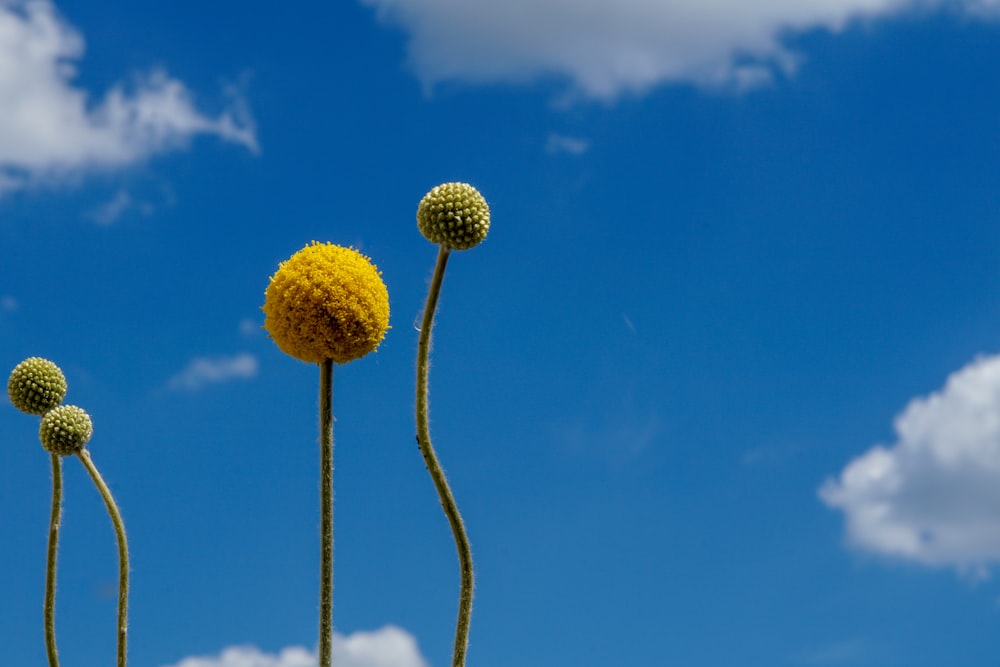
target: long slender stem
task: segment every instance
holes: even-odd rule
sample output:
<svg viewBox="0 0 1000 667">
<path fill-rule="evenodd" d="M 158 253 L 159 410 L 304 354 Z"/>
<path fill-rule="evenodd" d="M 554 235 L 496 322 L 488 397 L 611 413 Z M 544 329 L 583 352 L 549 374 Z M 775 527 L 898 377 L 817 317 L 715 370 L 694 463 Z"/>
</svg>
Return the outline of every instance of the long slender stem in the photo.
<svg viewBox="0 0 1000 667">
<path fill-rule="evenodd" d="M 51 454 L 52 476 L 52 492 L 51 513 L 47 551 L 46 586 L 45 590 L 44 613 L 45 639 L 49 667 L 59 667 L 55 630 L 55 608 L 57 557 L 59 533 L 61 516 L 62 492 L 62 466 L 61 457 L 56 454 Z"/>
<path fill-rule="evenodd" d="M 320 415 L 321 475 L 321 554 L 319 667 L 330 667 L 332 659 L 332 639 L 333 625 L 332 620 L 333 598 L 333 442 L 332 391 L 332 360 L 328 359 L 321 364 L 319 408 Z"/>
<path fill-rule="evenodd" d="M 88 449 L 79 449 L 76 454 L 83 464 L 93 481 L 104 501 L 115 530 L 119 555 L 119 584 L 117 626 L 117 667 L 126 667 L 127 645 L 127 617 L 129 582 L 129 570 L 128 549 L 124 525 L 119 510 L 109 489 L 92 461 Z"/>
<path fill-rule="evenodd" d="M 449 253 L 445 246 L 441 246 L 434 271 L 423 316 L 418 345 L 416 403 L 417 440 L 426 464 L 439 495 L 442 507 L 449 521 L 456 543 L 460 563 L 461 583 L 452 667 L 463 667 L 466 659 L 473 593 L 473 567 L 471 549 L 464 525 L 448 483 L 432 446 L 429 430 L 428 405 L 428 387 L 429 355 L 433 323 Z"/>
</svg>

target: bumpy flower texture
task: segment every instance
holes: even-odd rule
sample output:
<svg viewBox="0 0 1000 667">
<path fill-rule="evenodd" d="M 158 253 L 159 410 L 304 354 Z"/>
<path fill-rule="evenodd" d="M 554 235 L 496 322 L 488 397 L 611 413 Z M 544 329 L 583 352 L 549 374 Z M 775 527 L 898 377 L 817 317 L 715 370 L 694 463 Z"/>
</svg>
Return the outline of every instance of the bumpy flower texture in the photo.
<svg viewBox="0 0 1000 667">
<path fill-rule="evenodd" d="M 418 205 L 417 220 L 419 230 L 432 243 L 440 244 L 450 249 L 461 250 L 469 249 L 477 245 L 485 239 L 490 227 L 490 211 L 485 199 L 475 187 L 465 183 L 447 183 L 435 187 L 425 195 Z"/>
<path fill-rule="evenodd" d="M 44 448 L 51 453 L 64 456 L 73 454 L 84 447 L 91 438 L 93 431 L 91 419 L 86 411 L 76 406 L 64 405 L 52 409 L 43 416 L 39 432 L 40 439 Z"/>
<path fill-rule="evenodd" d="M 389 325 L 389 307 L 388 292 L 380 273 L 367 257 L 351 248 L 314 241 L 279 266 L 265 293 L 265 328 L 282 351 L 305 362 L 320 363 L 329 358 L 337 363 L 345 363 L 359 358 L 376 349 L 384 337 Z"/>
<path fill-rule="evenodd" d="M 40 415 L 60 405 L 67 391 L 67 383 L 63 373 L 55 363 L 39 357 L 31 357 L 18 364 L 11 373 L 8 382 L 8 394 L 12 403 L 18 410 L 30 414 Z"/>
</svg>

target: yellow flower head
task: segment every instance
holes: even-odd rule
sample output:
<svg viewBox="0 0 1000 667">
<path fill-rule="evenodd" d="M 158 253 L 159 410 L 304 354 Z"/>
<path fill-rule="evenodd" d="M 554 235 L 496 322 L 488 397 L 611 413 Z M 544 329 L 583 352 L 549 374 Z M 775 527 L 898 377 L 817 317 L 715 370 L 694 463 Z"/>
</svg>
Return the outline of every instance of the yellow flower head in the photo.
<svg viewBox="0 0 1000 667">
<path fill-rule="evenodd" d="M 44 448 L 51 453 L 63 456 L 71 455 L 83 448 L 89 441 L 93 433 L 93 428 L 91 420 L 87 412 L 80 407 L 68 405 L 60 405 L 47 412 L 42 419 L 39 432 L 40 439 Z"/>
<path fill-rule="evenodd" d="M 378 270 L 367 257 L 351 248 L 315 241 L 281 264 L 271 280 L 265 294 L 265 328 L 282 351 L 303 361 L 318 364 L 329 358 L 338 363 L 345 363 L 359 358 L 378 348 L 388 328 L 389 316 L 388 292 Z"/>
<path fill-rule="evenodd" d="M 10 374 L 8 382 L 8 395 L 13 405 L 19 410 L 26 413 L 40 415 L 59 405 L 67 392 L 67 382 L 60 368 L 54 362 L 38 357 L 31 357 L 18 364 Z"/>
<path fill-rule="evenodd" d="M 435 187 L 424 196 L 418 205 L 417 220 L 419 230 L 432 243 L 440 244 L 450 249 L 461 250 L 469 249 L 477 245 L 485 239 L 490 227 L 490 212 L 487 202 L 477 189 L 466 183 L 455 182 L 443 184 Z"/>
</svg>

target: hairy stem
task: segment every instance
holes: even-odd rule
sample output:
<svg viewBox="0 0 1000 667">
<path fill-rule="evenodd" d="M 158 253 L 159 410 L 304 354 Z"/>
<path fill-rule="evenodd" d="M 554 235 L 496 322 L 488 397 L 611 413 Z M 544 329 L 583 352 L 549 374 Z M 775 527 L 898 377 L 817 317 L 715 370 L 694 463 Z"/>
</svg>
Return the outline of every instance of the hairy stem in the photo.
<svg viewBox="0 0 1000 667">
<path fill-rule="evenodd" d="M 52 476 L 52 492 L 51 513 L 47 551 L 46 583 L 44 607 L 45 640 L 49 667 L 59 667 L 55 628 L 55 603 L 58 543 L 61 515 L 62 493 L 62 464 L 60 455 L 51 454 Z"/>
<path fill-rule="evenodd" d="M 319 667 L 330 667 L 332 659 L 333 561 L 333 442 L 332 391 L 332 360 L 328 359 L 321 364 L 319 408 L 320 417 L 321 481 L 321 545 Z"/>
<path fill-rule="evenodd" d="M 464 667 L 466 657 L 473 596 L 473 567 L 471 549 L 461 516 L 443 471 L 432 446 L 429 430 L 428 405 L 428 387 L 429 355 L 433 323 L 449 253 L 445 246 L 441 246 L 438 255 L 424 311 L 418 344 L 416 402 L 417 441 L 451 527 L 457 547 L 460 564 L 461 582 L 452 667 Z"/>
<path fill-rule="evenodd" d="M 117 667 L 125 667 L 127 652 L 127 622 L 129 579 L 129 570 L 128 549 L 124 525 L 119 510 L 109 489 L 92 461 L 87 449 L 79 449 L 76 454 L 83 464 L 96 486 L 105 503 L 109 515 L 112 521 L 117 541 L 119 556 L 119 566 L 117 632 Z"/>
</svg>

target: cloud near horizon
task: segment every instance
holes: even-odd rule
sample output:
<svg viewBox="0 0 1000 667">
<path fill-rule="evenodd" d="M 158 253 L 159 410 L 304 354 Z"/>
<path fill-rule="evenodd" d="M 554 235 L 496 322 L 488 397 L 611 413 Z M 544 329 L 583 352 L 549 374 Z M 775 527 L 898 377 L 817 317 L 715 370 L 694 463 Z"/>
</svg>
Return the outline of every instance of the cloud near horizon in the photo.
<svg viewBox="0 0 1000 667">
<path fill-rule="evenodd" d="M 836 479 L 826 480 L 818 494 L 827 505 L 844 513 L 848 543 L 860 550 L 930 566 L 950 566 L 975 576 L 985 576 L 989 564 L 1000 560 L 1000 355 L 979 358 L 950 376 L 941 390 L 912 400 L 894 422 L 897 441 L 889 446 L 878 444 L 849 463 Z"/>
<path fill-rule="evenodd" d="M 554 77 L 570 81 L 573 91 L 586 97 L 609 100 L 626 93 L 641 93 L 662 83 L 693 83 L 700 86 L 745 89 L 768 84 L 777 72 L 792 74 L 801 59 L 785 42 L 787 35 L 818 29 L 837 32 L 852 21 L 883 17 L 916 7 L 960 8 L 970 15 L 985 17 L 1000 15 L 1000 0 L 718 0 L 700 3 L 683 0 L 505 0 L 360 0 L 361 4 L 373 7 L 380 21 L 403 28 L 408 36 L 408 63 L 426 86 L 448 81 L 471 83 L 529 82 Z"/>
<path fill-rule="evenodd" d="M 183 148 L 195 135 L 211 135 L 256 152 L 258 148 L 253 121 L 240 100 L 236 99 L 230 109 L 214 117 L 198 111 L 186 86 L 159 69 L 135 77 L 130 85 L 119 84 L 110 89 L 98 103 L 93 104 L 87 91 L 73 85 L 77 63 L 84 56 L 83 36 L 63 20 L 50 0 L 0 0 L 0 194 L 41 182 L 49 182 L 94 169 L 118 169 L 157 154 Z"/>
<path fill-rule="evenodd" d="M 339 667 L 428 667 L 413 636 L 398 627 L 389 625 L 372 632 L 356 632 L 346 636 L 334 633 L 332 645 L 332 662 Z M 276 654 L 265 653 L 252 646 L 229 647 L 216 656 L 189 657 L 170 667 L 317 667 L 317 654 L 302 647 L 288 647 Z"/>
<path fill-rule="evenodd" d="M 168 389 L 180 391 L 197 391 L 208 385 L 221 383 L 238 379 L 251 379 L 257 375 L 259 366 L 257 358 L 251 354 L 245 353 L 232 357 L 201 357 L 191 360 L 183 370 L 169 380 L 167 384 Z"/>
</svg>

